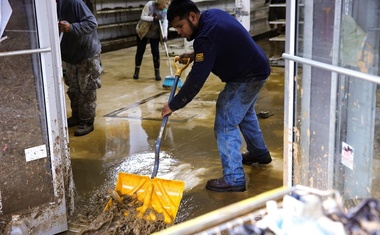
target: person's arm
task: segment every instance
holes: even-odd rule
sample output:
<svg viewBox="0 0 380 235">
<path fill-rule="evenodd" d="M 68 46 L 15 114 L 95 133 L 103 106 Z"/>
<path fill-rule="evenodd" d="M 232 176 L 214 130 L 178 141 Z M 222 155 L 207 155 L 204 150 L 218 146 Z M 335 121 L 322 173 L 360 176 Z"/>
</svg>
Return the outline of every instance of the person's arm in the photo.
<svg viewBox="0 0 380 235">
<path fill-rule="evenodd" d="M 78 19 L 78 22 L 69 22 L 69 28 L 70 26 L 69 32 L 71 32 L 78 35 L 89 34 L 96 30 L 98 25 L 97 21 L 95 17 L 83 1 L 77 1 L 77 3 L 75 6 L 74 10 L 76 15 Z"/>
<path fill-rule="evenodd" d="M 162 22 L 163 34 L 164 40 L 167 39 L 168 33 L 168 21 L 166 15 L 165 13 L 165 15 L 161 21 Z"/>
<path fill-rule="evenodd" d="M 153 22 L 155 18 L 154 17 L 152 14 L 151 8 L 152 4 L 152 1 L 149 1 L 144 7 L 142 11 L 141 16 L 140 18 L 145 21 L 149 22 Z"/>
<path fill-rule="evenodd" d="M 216 48 L 213 43 L 206 39 L 198 39 L 193 43 L 197 43 L 198 45 L 193 44 L 195 49 L 194 53 L 189 53 L 187 58 L 194 58 L 194 63 L 190 72 L 184 84 L 168 105 L 169 109 L 173 112 L 187 105 L 199 92 L 203 86 L 214 66 L 216 58 L 217 52 Z"/>
</svg>

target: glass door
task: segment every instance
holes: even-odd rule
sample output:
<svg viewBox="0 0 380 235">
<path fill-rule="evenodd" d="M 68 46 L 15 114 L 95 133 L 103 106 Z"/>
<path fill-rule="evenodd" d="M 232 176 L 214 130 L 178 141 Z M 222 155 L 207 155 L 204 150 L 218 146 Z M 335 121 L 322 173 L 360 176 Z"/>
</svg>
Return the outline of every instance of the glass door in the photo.
<svg viewBox="0 0 380 235">
<path fill-rule="evenodd" d="M 379 170 L 379 141 L 376 134 L 379 130 L 378 94 L 379 74 L 380 2 L 371 0 L 352 0 L 306 1 L 287 1 L 287 8 L 286 51 L 283 55 L 286 61 L 285 114 L 285 130 L 284 143 L 285 169 L 284 184 L 289 185 L 300 184 L 320 189 L 338 189 L 347 201 L 371 197 L 380 197 Z"/>
<path fill-rule="evenodd" d="M 20 215 L 32 234 L 54 234 L 67 230 L 67 216 L 65 212 L 73 209 L 71 166 L 69 159 L 65 104 L 57 23 L 56 5 L 55 1 L 42 0 L 1 0 L 1 16 L 8 15 L 7 20 L 1 20 L 0 65 L 0 145 L 1 149 L 0 154 L 0 221 L 0 233 L 13 214 Z"/>
</svg>

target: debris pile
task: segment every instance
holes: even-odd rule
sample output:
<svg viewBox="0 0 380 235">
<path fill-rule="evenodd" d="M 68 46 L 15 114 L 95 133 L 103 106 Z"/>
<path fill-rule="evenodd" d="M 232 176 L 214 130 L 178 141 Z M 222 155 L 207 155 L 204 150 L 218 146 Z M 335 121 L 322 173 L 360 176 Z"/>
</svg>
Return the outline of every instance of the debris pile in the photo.
<svg viewBox="0 0 380 235">
<path fill-rule="evenodd" d="M 80 235 L 101 234 L 116 234 L 114 235 L 124 234 L 145 235 L 160 231 L 170 226 L 164 222 L 164 218 L 163 215 L 151 210 L 147 210 L 143 216 L 140 216 L 137 210 L 143 203 L 128 195 L 119 195 L 115 190 L 109 190 L 109 195 L 112 201 L 107 204 L 106 209 L 97 216 L 84 228 L 79 233 Z M 152 212 L 154 215 L 154 220 L 146 218 L 152 218 Z"/>
</svg>

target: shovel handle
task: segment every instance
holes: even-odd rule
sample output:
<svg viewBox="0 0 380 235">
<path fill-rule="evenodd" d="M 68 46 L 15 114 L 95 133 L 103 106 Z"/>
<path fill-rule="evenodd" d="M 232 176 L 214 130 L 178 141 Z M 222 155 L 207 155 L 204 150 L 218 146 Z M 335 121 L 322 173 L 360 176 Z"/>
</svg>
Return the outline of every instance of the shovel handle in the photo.
<svg viewBox="0 0 380 235">
<path fill-rule="evenodd" d="M 155 158 L 153 171 L 151 177 L 151 179 L 155 178 L 158 172 L 159 165 L 160 151 L 162 137 L 166 127 L 168 121 L 169 115 L 165 115 L 163 118 L 161 126 L 159 132 L 156 142 L 155 147 Z M 168 102 L 170 102 L 174 96 L 177 85 L 179 80 L 179 76 L 176 75 L 175 78 L 174 82 L 169 98 Z"/>
<path fill-rule="evenodd" d="M 176 74 L 175 75 L 179 77 L 180 77 L 182 72 L 189 66 L 190 62 L 190 58 L 183 58 L 183 60 L 187 60 L 187 63 L 180 67 L 177 66 L 177 62 L 179 61 L 179 56 L 175 56 L 174 59 L 174 66 L 176 70 Z"/>
<path fill-rule="evenodd" d="M 156 141 L 155 148 L 155 159 L 153 171 L 151 177 L 151 179 L 155 178 L 158 172 L 159 165 L 160 151 L 161 142 L 164 131 L 165 131 L 166 125 L 168 121 L 169 115 L 165 115 L 163 118 L 158 137 Z M 177 55 L 174 59 L 174 65 L 176 69 L 175 80 L 174 78 L 174 83 L 171 90 L 168 101 L 169 102 L 173 99 L 177 86 L 180 76 L 183 70 L 185 70 L 188 66 L 190 62 L 190 58 L 183 58 L 188 62 L 179 68 L 176 63 L 177 62 L 179 61 L 179 57 Z"/>
</svg>

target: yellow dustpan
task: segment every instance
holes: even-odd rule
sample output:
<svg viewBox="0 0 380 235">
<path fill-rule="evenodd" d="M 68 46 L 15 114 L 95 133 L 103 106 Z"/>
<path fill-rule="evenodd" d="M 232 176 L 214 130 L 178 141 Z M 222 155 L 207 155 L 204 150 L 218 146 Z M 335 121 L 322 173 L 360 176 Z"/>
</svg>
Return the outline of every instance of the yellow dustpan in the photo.
<svg viewBox="0 0 380 235">
<path fill-rule="evenodd" d="M 120 195 L 126 195 L 130 196 L 136 200 L 143 203 L 140 207 L 136 208 L 139 216 L 147 219 L 156 220 L 156 213 L 162 214 L 164 218 L 164 222 L 167 224 L 171 224 L 174 222 L 182 196 L 184 189 L 184 182 L 182 181 L 171 180 L 155 178 L 158 172 L 159 160 L 159 156 L 161 140 L 164 131 L 168 120 L 168 114 L 163 119 L 162 123 L 156 143 L 155 156 L 155 163 L 152 175 L 150 178 L 147 176 L 142 176 L 120 172 L 118 175 L 115 191 Z M 183 70 L 188 67 L 190 60 L 188 60 L 187 64 L 180 68 L 177 67 L 176 63 L 180 58 L 176 56 L 174 60 L 174 65 L 176 69 L 175 80 L 169 98 L 169 103 L 174 96 L 178 81 Z M 108 203 L 105 209 L 106 211 L 112 204 L 112 198 Z"/>
</svg>

